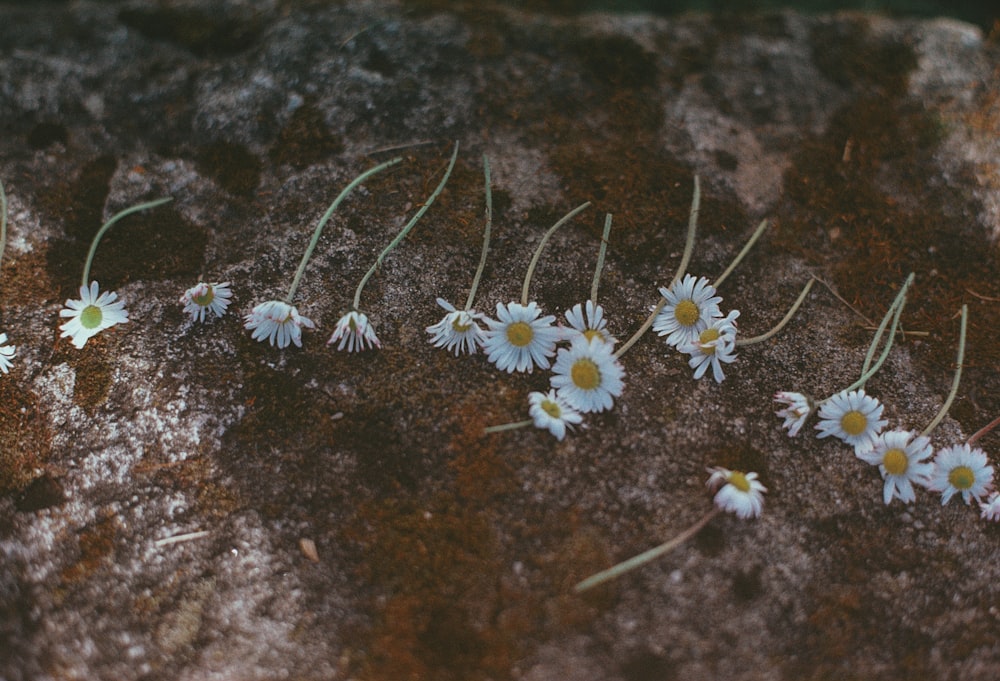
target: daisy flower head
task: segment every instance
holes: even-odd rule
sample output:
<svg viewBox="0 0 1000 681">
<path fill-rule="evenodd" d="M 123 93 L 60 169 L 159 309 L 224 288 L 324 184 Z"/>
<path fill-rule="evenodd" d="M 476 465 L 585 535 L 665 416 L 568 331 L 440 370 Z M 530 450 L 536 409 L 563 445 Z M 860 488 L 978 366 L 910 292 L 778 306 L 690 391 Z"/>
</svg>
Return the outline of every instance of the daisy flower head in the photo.
<svg viewBox="0 0 1000 681">
<path fill-rule="evenodd" d="M 741 520 L 759 516 L 763 508 L 763 495 L 768 489 L 757 479 L 758 475 L 754 472 L 744 473 L 720 467 L 714 467 L 707 469 L 711 474 L 706 484 L 709 489 L 715 493 L 713 503 L 721 510 L 735 513 Z"/>
<path fill-rule="evenodd" d="M 967 443 L 944 448 L 938 452 L 934 460 L 934 472 L 928 488 L 942 494 L 942 505 L 946 504 L 956 494 L 960 493 L 967 506 L 973 498 L 978 501 L 989 492 L 992 486 L 994 471 L 982 449 L 970 447 Z"/>
<path fill-rule="evenodd" d="M 718 304 L 723 300 L 716 295 L 716 290 L 705 277 L 696 278 L 689 273 L 669 289 L 663 288 L 658 289 L 666 303 L 655 318 L 652 329 L 662 336 L 666 336 L 666 342 L 669 346 L 674 347 L 697 341 L 700 333 L 706 329 L 714 320 L 722 317 Z"/>
<path fill-rule="evenodd" d="M 0 333 L 0 371 L 6 374 L 12 366 L 11 360 L 14 358 L 16 350 L 16 346 L 5 344 L 9 341 L 6 333 Z"/>
<path fill-rule="evenodd" d="M 484 350 L 490 363 L 494 363 L 499 370 L 505 370 L 509 373 L 526 371 L 531 373 L 536 365 L 540 368 L 547 369 L 550 365 L 549 358 L 555 354 L 560 332 L 554 325 L 555 317 L 551 315 L 541 316 L 541 310 L 534 301 L 524 305 L 512 302 L 506 305 L 497 303 L 497 320 L 484 318 L 489 328 L 485 331 Z"/>
<path fill-rule="evenodd" d="M 564 439 L 568 427 L 582 422 L 582 415 L 574 409 L 554 390 L 550 390 L 548 393 L 536 392 L 529 393 L 529 414 L 537 428 L 546 429 L 560 441 Z"/>
<path fill-rule="evenodd" d="M 695 341 L 678 346 L 679 350 L 690 355 L 689 365 L 694 371 L 694 379 L 699 380 L 704 376 L 710 365 L 712 369 L 715 381 L 720 384 L 725 378 L 722 368 L 722 363 L 732 363 L 736 358 L 735 350 L 737 329 L 735 320 L 740 314 L 738 310 L 733 310 L 725 317 L 714 320 L 707 328 L 700 332 Z"/>
<path fill-rule="evenodd" d="M 993 491 L 985 502 L 979 502 L 981 510 L 981 518 L 992 522 L 996 522 L 1000 521 L 1000 493 Z"/>
<path fill-rule="evenodd" d="M 359 352 L 376 347 L 381 349 L 381 344 L 374 331 L 373 327 L 365 314 L 353 310 L 340 318 L 333 333 L 328 341 L 328 345 L 338 341 L 337 351 L 343 350 L 346 346 L 348 352 Z"/>
<path fill-rule="evenodd" d="M 430 342 L 436 347 L 444 347 L 449 351 L 453 350 L 456 356 L 464 352 L 474 355 L 484 342 L 484 332 L 475 320 L 482 316 L 473 310 L 466 311 L 457 309 L 448 302 L 441 298 L 437 298 L 437 304 L 448 312 L 440 322 L 426 328 L 427 333 L 432 336 Z"/>
<path fill-rule="evenodd" d="M 585 304 L 577 304 L 565 313 L 566 319 L 570 326 L 564 330 L 566 339 L 572 341 L 579 337 L 592 338 L 597 338 L 607 343 L 613 344 L 618 341 L 607 331 L 607 321 L 604 316 L 603 307 L 589 299 Z"/>
<path fill-rule="evenodd" d="M 623 388 L 624 369 L 614 355 L 610 344 L 596 338 L 589 339 L 581 337 L 573 341 L 569 349 L 560 349 L 553 368 L 554 375 L 550 378 L 551 385 L 570 406 L 582 413 L 600 412 L 613 408 L 613 398 L 621 395 Z"/>
<path fill-rule="evenodd" d="M 814 407 L 809 397 L 799 392 L 777 392 L 773 400 L 782 404 L 786 407 L 776 412 L 777 416 L 785 419 L 782 427 L 787 429 L 790 437 L 796 436 L 801 429 Z"/>
<path fill-rule="evenodd" d="M 100 294 L 98 281 L 92 281 L 89 286 L 80 286 L 80 299 L 69 299 L 65 302 L 66 307 L 59 312 L 60 316 L 69 319 L 59 327 L 62 332 L 61 337 L 68 337 L 76 348 L 82 349 L 88 340 L 103 330 L 128 321 L 128 314 L 123 300 L 118 300 L 117 294 L 109 291 Z"/>
<path fill-rule="evenodd" d="M 229 282 L 215 283 L 200 282 L 185 291 L 179 302 L 184 305 L 184 312 L 191 316 L 191 321 L 204 322 L 206 314 L 210 312 L 221 319 L 231 302 L 232 293 Z"/>
<path fill-rule="evenodd" d="M 894 497 L 905 503 L 910 503 L 915 500 L 914 483 L 924 486 L 929 484 L 934 468 L 933 463 L 926 460 L 931 457 L 933 450 L 929 438 L 905 431 L 889 431 L 878 436 L 871 450 L 855 453 L 858 458 L 872 465 L 877 465 L 884 481 L 883 500 L 887 506 Z"/>
<path fill-rule="evenodd" d="M 878 400 L 865 394 L 864 389 L 854 391 L 843 391 L 833 396 L 819 407 L 820 422 L 815 427 L 819 430 L 818 439 L 832 435 L 853 446 L 857 453 L 868 451 L 872 448 L 878 435 L 888 422 L 880 418 L 884 408 Z"/>
<path fill-rule="evenodd" d="M 295 307 L 286 302 L 275 300 L 270 300 L 255 306 L 250 313 L 244 316 L 245 328 L 252 331 L 252 339 L 263 342 L 266 338 L 272 347 L 276 344 L 281 350 L 292 343 L 301 348 L 301 331 L 302 327 L 313 329 L 316 325 L 309 319 L 300 315 Z"/>
</svg>

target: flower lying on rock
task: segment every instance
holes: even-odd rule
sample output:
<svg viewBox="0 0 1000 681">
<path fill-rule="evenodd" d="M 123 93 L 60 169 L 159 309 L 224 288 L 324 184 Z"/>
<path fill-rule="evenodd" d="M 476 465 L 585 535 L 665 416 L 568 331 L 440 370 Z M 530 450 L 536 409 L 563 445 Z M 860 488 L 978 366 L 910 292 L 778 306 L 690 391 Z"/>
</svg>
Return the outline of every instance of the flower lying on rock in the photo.
<svg viewBox="0 0 1000 681">
<path fill-rule="evenodd" d="M 367 316 L 355 310 L 348 313 L 341 317 L 336 326 L 335 330 L 328 341 L 328 345 L 338 341 L 337 350 L 344 350 L 345 346 L 349 352 L 360 352 L 374 347 L 381 348 L 381 344 L 368 320 Z"/>
<path fill-rule="evenodd" d="M 128 321 L 128 315 L 124 301 L 119 300 L 116 293 L 108 291 L 100 293 L 98 282 L 92 281 L 89 286 L 80 286 L 80 299 L 69 299 L 65 302 L 66 307 L 59 312 L 60 316 L 69 319 L 59 327 L 62 332 L 61 337 L 68 337 L 76 348 L 82 349 L 88 340 L 103 330 Z"/>
<path fill-rule="evenodd" d="M 757 518 L 763 510 L 763 495 L 768 489 L 758 480 L 755 472 L 744 473 L 720 467 L 709 468 L 711 474 L 706 484 L 709 489 L 716 492 L 713 501 L 718 509 L 736 514 L 740 519 Z"/>
<path fill-rule="evenodd" d="M 313 329 L 316 325 L 309 319 L 300 315 L 295 307 L 285 302 L 276 300 L 270 300 L 255 306 L 251 312 L 244 317 L 244 327 L 252 332 L 252 338 L 262 342 L 266 339 L 272 346 L 276 345 L 280 349 L 287 347 L 290 343 L 294 343 L 297 347 L 301 347 L 301 331 L 302 327 Z"/>
<path fill-rule="evenodd" d="M 834 436 L 855 447 L 856 454 L 872 449 L 881 430 L 887 425 L 888 421 L 881 418 L 884 407 L 877 399 L 869 396 L 862 390 L 837 393 L 819 408 L 820 421 L 816 427 L 819 431 L 818 438 Z"/>
<path fill-rule="evenodd" d="M 179 302 L 184 305 L 184 312 L 191 316 L 191 321 L 204 322 L 206 314 L 210 312 L 221 319 L 231 302 L 232 293 L 229 282 L 215 283 L 200 282 L 185 291 Z"/>
<path fill-rule="evenodd" d="M 546 370 L 550 365 L 549 358 L 555 354 L 560 332 L 554 325 L 555 317 L 551 315 L 541 316 L 541 310 L 534 301 L 524 305 L 514 302 L 505 305 L 497 303 L 497 320 L 486 318 L 487 329 L 483 346 L 489 361 L 502 371 L 532 372 L 535 366 Z"/>
<path fill-rule="evenodd" d="M 16 350 L 16 346 L 11 345 L 7 345 L 8 338 L 6 333 L 0 333 L 0 371 L 6 374 L 12 366 L 11 360 L 14 358 Z"/>
<path fill-rule="evenodd" d="M 800 393 L 783 391 L 776 393 L 774 400 L 786 406 L 775 413 L 785 420 L 782 427 L 788 430 L 788 434 L 792 437 L 796 436 L 801 429 L 813 408 L 810 398 Z"/>
<path fill-rule="evenodd" d="M 690 355 L 689 365 L 694 371 L 694 378 L 698 380 L 704 376 L 707 370 L 711 366 L 716 383 L 721 383 L 725 377 L 722 368 L 722 363 L 732 363 L 736 358 L 735 350 L 737 329 L 736 324 L 736 319 L 740 314 L 738 310 L 733 310 L 726 317 L 713 320 L 707 328 L 700 332 L 699 336 L 693 342 L 681 344 L 677 349 Z"/>
<path fill-rule="evenodd" d="M 437 298 L 437 304 L 447 311 L 441 321 L 426 328 L 427 333 L 432 336 L 430 342 L 436 347 L 444 347 L 449 351 L 453 350 L 456 356 L 463 352 L 473 354 L 481 347 L 485 337 L 483 330 L 475 320 L 483 316 L 474 310 L 459 310 L 442 298 Z"/>
<path fill-rule="evenodd" d="M 990 464 L 984 451 L 978 448 L 973 448 L 966 444 L 959 444 L 940 450 L 934 459 L 934 473 L 929 485 L 930 490 L 942 493 L 942 505 L 947 504 L 953 495 L 960 494 L 967 506 L 973 498 L 978 501 L 989 492 L 992 485 L 994 470 Z"/>
<path fill-rule="evenodd" d="M 533 392 L 529 394 L 529 413 L 536 428 L 546 429 L 560 441 L 564 439 L 568 427 L 582 423 L 582 415 L 575 410 L 553 389 L 547 393 Z"/>
<path fill-rule="evenodd" d="M 560 349 L 553 368 L 553 375 L 550 380 L 551 385 L 570 406 L 582 413 L 600 412 L 611 409 L 615 398 L 621 395 L 623 388 L 624 368 L 615 358 L 610 344 L 596 337 L 589 339 L 579 336 L 571 345 L 570 349 Z"/>
<path fill-rule="evenodd" d="M 912 503 L 915 499 L 914 483 L 927 487 L 934 469 L 933 463 L 927 461 L 934 451 L 928 437 L 905 431 L 889 431 L 878 436 L 870 450 L 855 453 L 858 458 L 872 465 L 877 465 L 884 480 L 883 498 L 884 504 L 889 504 L 894 497 L 905 503 Z"/>
<path fill-rule="evenodd" d="M 660 336 L 666 336 L 666 342 L 669 346 L 678 347 L 697 341 L 701 332 L 708 328 L 711 323 L 722 316 L 719 306 L 722 299 L 716 295 L 716 290 L 705 277 L 696 278 L 687 273 L 682 279 L 669 288 L 660 288 L 660 294 L 666 302 L 654 320 L 652 327 Z"/>
</svg>

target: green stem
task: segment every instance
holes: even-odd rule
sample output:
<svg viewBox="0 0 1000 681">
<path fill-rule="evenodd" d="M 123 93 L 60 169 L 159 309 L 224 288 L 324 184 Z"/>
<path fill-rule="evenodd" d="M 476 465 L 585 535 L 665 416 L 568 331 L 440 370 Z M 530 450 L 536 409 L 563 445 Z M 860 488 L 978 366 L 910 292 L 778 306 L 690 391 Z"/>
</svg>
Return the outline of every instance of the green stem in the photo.
<svg viewBox="0 0 1000 681">
<path fill-rule="evenodd" d="M 612 214 L 608 213 L 606 216 L 596 267 L 591 289 L 590 300 L 596 304 L 599 283 L 605 260 L 610 230 L 612 223 Z"/>
<path fill-rule="evenodd" d="M 881 321 L 866 354 L 862 369 L 862 375 L 866 374 L 869 370 L 871 363 L 878 346 L 882 339 L 888 322 L 890 317 L 894 316 L 894 310 L 899 306 L 904 303 L 909 288 L 915 278 L 915 274 L 911 273 L 906 280 Z M 887 342 L 890 347 L 894 341 L 894 335 L 892 335 Z"/>
<path fill-rule="evenodd" d="M 2 181 L 0 181 L 0 261 L 2 261 L 3 253 L 5 249 L 7 233 L 7 210 L 8 212 L 7 199 Z"/>
<path fill-rule="evenodd" d="M 483 432 L 487 434 L 497 433 L 529 426 L 533 424 L 533 420 L 527 420 L 515 422 L 499 425 L 486 427 Z"/>
<path fill-rule="evenodd" d="M 736 341 L 736 346 L 743 346 L 750 345 L 768 340 L 782 330 L 795 314 L 808 294 L 815 281 L 814 279 L 810 279 L 782 320 L 773 328 L 769 331 L 761 335 Z"/>
<path fill-rule="evenodd" d="M 951 389 L 945 402 L 935 417 L 920 434 L 927 437 L 939 424 L 949 410 L 956 396 L 960 381 L 963 367 L 966 339 L 968 310 L 967 305 L 963 305 L 961 312 L 961 319 L 956 368 Z"/>
<path fill-rule="evenodd" d="M 85 263 L 81 286 L 85 288 L 89 285 L 89 278 L 92 262 L 96 252 L 97 247 L 101 239 L 108 229 L 120 220 L 134 213 L 159 206 L 173 200 L 172 196 L 156 200 L 142 203 L 123 210 L 116 214 L 111 218 L 99 229 L 92 242 Z"/>
<path fill-rule="evenodd" d="M 528 305 L 528 295 L 530 282 L 545 245 L 553 233 L 560 227 L 586 208 L 590 206 L 590 202 L 588 201 L 575 208 L 564 216 L 550 228 L 543 236 L 530 262 L 524 281 L 522 289 L 522 305 Z"/>
<path fill-rule="evenodd" d="M 487 261 L 488 249 L 491 233 L 493 214 L 491 182 L 491 173 L 488 158 L 484 153 L 483 157 L 485 185 L 486 217 L 482 250 L 480 259 L 476 273 L 473 280 L 464 311 L 469 312 L 472 308 L 473 302 Z"/>
<path fill-rule="evenodd" d="M 713 285 L 717 290 L 724 281 L 735 269 L 754 246 L 768 226 L 768 220 L 764 219 L 759 225 L 741 251 L 727 268 L 716 280 Z"/>
<path fill-rule="evenodd" d="M 387 247 L 381 252 L 372 266 L 366 273 L 360 282 L 356 290 L 353 302 L 353 309 L 358 311 L 362 291 L 367 282 L 381 264 L 385 256 L 402 241 L 417 222 L 427 211 L 444 188 L 449 178 L 456 161 L 460 143 L 456 142 L 450 161 L 444 176 L 434 191 L 419 210 Z"/>
<path fill-rule="evenodd" d="M 698 532 L 721 511 L 718 507 L 713 507 L 713 509 L 686 530 L 672 539 L 658 546 L 631 558 L 603 571 L 597 573 L 581 581 L 574 586 L 574 591 L 579 593 L 592 588 L 646 564 L 665 554 L 680 545 Z"/>
<path fill-rule="evenodd" d="M 304 274 L 307 264 L 317 245 L 322 232 L 326 224 L 340 204 L 353 189 L 373 175 L 400 162 L 402 157 L 397 157 L 371 168 L 359 175 L 343 189 L 323 215 L 314 231 L 311 240 L 297 269 L 285 300 L 290 305 Z"/>
</svg>

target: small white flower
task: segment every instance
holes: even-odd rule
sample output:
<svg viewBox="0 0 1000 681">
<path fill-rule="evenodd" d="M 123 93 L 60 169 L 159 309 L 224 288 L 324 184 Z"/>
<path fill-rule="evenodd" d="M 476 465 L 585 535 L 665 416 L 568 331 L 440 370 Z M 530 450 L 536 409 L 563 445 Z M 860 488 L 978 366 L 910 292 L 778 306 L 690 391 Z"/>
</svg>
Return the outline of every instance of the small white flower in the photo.
<svg viewBox="0 0 1000 681">
<path fill-rule="evenodd" d="M 531 373 L 536 365 L 540 368 L 547 369 L 550 365 L 549 360 L 555 353 L 560 334 L 559 330 L 553 325 L 555 317 L 551 315 L 540 317 L 541 311 L 534 301 L 525 306 L 512 302 L 507 305 L 497 304 L 497 313 L 499 320 L 484 318 L 489 329 L 485 331 L 484 351 L 487 355 L 488 361 L 495 364 L 498 369 L 511 373 L 515 371 Z"/>
<path fill-rule="evenodd" d="M 536 392 L 529 393 L 529 414 L 532 418 L 536 427 L 542 429 L 548 429 L 558 440 L 562 441 L 570 424 L 578 424 L 582 422 L 582 415 L 575 410 L 554 390 L 550 390 L 548 393 Z"/>
<path fill-rule="evenodd" d="M 295 307 L 283 301 L 272 300 L 256 305 L 250 314 L 244 316 L 245 328 L 252 331 L 252 338 L 261 342 L 267 339 L 272 346 L 277 345 L 279 349 L 284 348 L 293 342 L 297 347 L 301 347 L 301 331 L 302 327 L 313 329 L 316 325 L 309 319 L 300 315 Z"/>
<path fill-rule="evenodd" d="M 905 431 L 889 431 L 878 436 L 872 449 L 865 452 L 855 453 L 858 458 L 872 465 L 877 465 L 884 480 L 883 501 L 888 505 L 894 497 L 905 503 L 910 503 L 915 500 L 914 483 L 927 487 L 934 469 L 933 463 L 927 461 L 934 452 L 928 437 Z"/>
<path fill-rule="evenodd" d="M 942 505 L 946 504 L 956 493 L 960 493 L 967 506 L 973 498 L 978 501 L 989 492 L 992 485 L 994 471 L 982 449 L 969 447 L 968 443 L 941 449 L 934 459 L 934 472 L 928 489 L 942 493 Z"/>
<path fill-rule="evenodd" d="M 812 401 L 804 394 L 793 392 L 777 392 L 773 400 L 783 404 L 787 407 L 776 412 L 777 416 L 785 419 L 782 427 L 787 429 L 790 437 L 796 436 L 804 424 L 813 409 Z"/>
<path fill-rule="evenodd" d="M 70 299 L 66 301 L 66 307 L 60 311 L 60 317 L 70 318 L 58 328 L 63 332 L 59 337 L 69 337 L 76 348 L 82 349 L 89 338 L 110 327 L 128 321 L 128 313 L 125 309 L 124 301 L 118 299 L 117 293 L 108 291 L 99 294 L 99 283 L 93 280 L 89 286 L 80 286 L 80 300 Z"/>
<path fill-rule="evenodd" d="M 623 388 L 624 369 L 614 356 L 611 345 L 596 338 L 590 339 L 581 336 L 574 341 L 569 349 L 560 349 L 553 368 L 554 375 L 550 378 L 550 384 L 569 405 L 581 413 L 601 412 L 613 408 L 613 398 L 621 395 Z"/>
<path fill-rule="evenodd" d="M 221 319 L 231 302 L 232 293 L 229 282 L 215 283 L 200 282 L 194 286 L 186 290 L 179 300 L 184 306 L 184 311 L 191 316 L 191 321 L 204 322 L 206 313 L 210 312 Z"/>
<path fill-rule="evenodd" d="M 741 520 L 759 516 L 763 508 L 763 495 L 768 489 L 757 479 L 758 475 L 754 472 L 744 473 L 720 467 L 714 467 L 707 469 L 711 474 L 706 484 L 709 489 L 715 493 L 713 502 L 721 510 L 735 513 Z"/>
<path fill-rule="evenodd" d="M 876 398 L 866 395 L 863 389 L 849 392 L 843 391 L 833 396 L 819 407 L 820 422 L 815 426 L 820 432 L 817 437 L 822 438 L 832 435 L 855 447 L 856 453 L 866 452 L 872 448 L 878 435 L 889 421 L 880 419 L 884 407 Z"/>
<path fill-rule="evenodd" d="M 16 346 L 10 345 L 6 345 L 8 338 L 6 333 L 0 333 L 0 370 L 6 375 L 12 366 L 11 360 L 14 358 L 16 350 Z"/>
<path fill-rule="evenodd" d="M 582 336 L 588 339 L 596 337 L 607 343 L 613 344 L 618 341 L 607 331 L 607 321 L 604 316 L 603 307 L 588 299 L 585 304 L 577 304 L 565 313 L 565 317 L 571 328 L 565 329 L 565 339 L 572 341 Z"/>
<path fill-rule="evenodd" d="M 456 356 L 464 352 L 474 355 L 485 340 L 483 329 L 475 321 L 483 315 L 473 310 L 466 311 L 459 310 L 441 297 L 435 300 L 439 306 L 445 309 L 447 313 L 440 322 L 426 328 L 427 333 L 433 336 L 430 341 L 435 347 L 444 347 L 449 351 L 453 350 Z"/>
<path fill-rule="evenodd" d="M 696 341 L 701 333 L 716 319 L 722 317 L 719 304 L 723 300 L 716 295 L 716 289 L 703 277 L 697 279 L 689 274 L 668 289 L 660 287 L 659 291 L 667 302 L 656 317 L 651 328 L 661 336 L 667 336 L 666 343 L 673 348 Z"/>
<path fill-rule="evenodd" d="M 333 333 L 327 343 L 332 344 L 339 340 L 337 351 L 344 350 L 346 345 L 348 352 L 360 352 L 374 347 L 381 348 L 381 344 L 375 332 L 366 315 L 357 311 L 351 311 L 340 318 Z"/>
<path fill-rule="evenodd" d="M 991 493 L 986 502 L 979 502 L 981 510 L 981 518 L 987 520 L 994 522 L 1000 521 L 1000 493 L 995 491 Z"/>
<path fill-rule="evenodd" d="M 733 310 L 725 317 L 714 320 L 707 328 L 700 333 L 695 341 L 678 346 L 679 350 L 690 355 L 689 365 L 694 371 L 694 379 L 698 380 L 704 376 L 710 365 L 713 371 L 713 376 L 717 383 L 721 383 L 725 377 L 722 368 L 722 363 L 732 363 L 736 358 L 735 349 L 737 328 L 735 320 L 740 314 L 738 310 Z"/>
</svg>

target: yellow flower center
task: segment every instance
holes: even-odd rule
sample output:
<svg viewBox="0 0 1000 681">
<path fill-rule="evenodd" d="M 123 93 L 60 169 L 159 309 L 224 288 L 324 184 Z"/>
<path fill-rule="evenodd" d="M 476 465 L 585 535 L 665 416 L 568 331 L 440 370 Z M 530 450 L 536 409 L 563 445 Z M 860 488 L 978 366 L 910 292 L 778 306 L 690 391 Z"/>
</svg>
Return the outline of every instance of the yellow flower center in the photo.
<svg viewBox="0 0 1000 681">
<path fill-rule="evenodd" d="M 458 333 L 464 333 L 469 331 L 472 327 L 471 321 L 468 323 L 462 323 L 461 321 L 462 317 L 457 315 L 452 324 L 453 330 Z"/>
<path fill-rule="evenodd" d="M 602 341 L 604 340 L 603 336 L 599 330 L 595 329 L 586 329 L 583 333 L 584 337 L 589 341 L 596 338 Z"/>
<path fill-rule="evenodd" d="M 674 309 L 674 316 L 679 323 L 684 326 L 691 326 L 695 324 L 700 317 L 700 310 L 692 300 L 688 299 L 679 302 Z"/>
<path fill-rule="evenodd" d="M 741 492 L 746 493 L 750 491 L 751 487 L 750 482 L 742 472 L 736 471 L 731 471 L 726 481 Z"/>
<path fill-rule="evenodd" d="M 201 295 L 196 295 L 192 297 L 192 301 L 199 306 L 205 307 L 211 304 L 214 299 L 214 292 L 211 286 L 208 286 L 205 293 Z"/>
<path fill-rule="evenodd" d="M 533 331 L 531 327 L 528 323 L 519 321 L 511 324 L 507 328 L 506 332 L 508 341 L 516 347 L 525 347 L 533 340 Z"/>
<path fill-rule="evenodd" d="M 561 418 L 561 409 L 557 403 L 547 400 L 543 400 L 540 404 L 541 408 L 551 417 L 557 419 Z"/>
<path fill-rule="evenodd" d="M 906 472 L 909 461 L 904 451 L 897 448 L 887 450 L 882 462 L 887 474 L 892 475 L 900 475 Z"/>
<path fill-rule="evenodd" d="M 79 317 L 80 324 L 87 329 L 94 329 L 99 327 L 103 318 L 102 310 L 98 307 L 94 305 L 89 305 L 83 309 Z"/>
<path fill-rule="evenodd" d="M 354 316 L 350 316 L 348 322 L 348 326 L 351 333 L 355 333 L 357 330 L 357 325 L 356 320 Z M 289 313 L 288 319 L 287 317 L 282 323 L 283 323 L 292 317 Z"/>
<path fill-rule="evenodd" d="M 840 423 L 843 430 L 850 436 L 855 436 L 859 435 L 865 431 L 867 427 L 867 418 L 860 412 L 856 410 L 846 412 L 842 417 Z"/>
<path fill-rule="evenodd" d="M 967 490 L 971 488 L 975 481 L 975 477 L 972 469 L 967 466 L 959 466 L 952 469 L 948 475 L 948 480 L 951 485 L 957 489 L 962 490 Z"/>
<path fill-rule="evenodd" d="M 707 345 L 719 339 L 720 335 L 719 330 L 715 328 L 709 328 L 700 333 L 699 340 L 701 351 L 707 355 L 714 355 L 716 349 L 715 345 Z"/>
<path fill-rule="evenodd" d="M 600 371 L 596 363 L 589 359 L 584 358 L 576 361 L 571 368 L 571 379 L 576 386 L 584 390 L 595 390 L 601 383 L 601 376 Z"/>
</svg>

